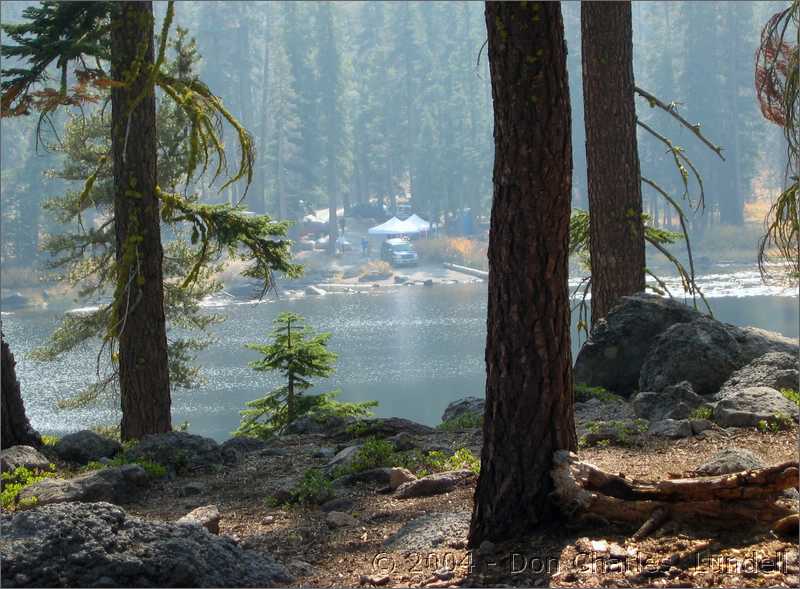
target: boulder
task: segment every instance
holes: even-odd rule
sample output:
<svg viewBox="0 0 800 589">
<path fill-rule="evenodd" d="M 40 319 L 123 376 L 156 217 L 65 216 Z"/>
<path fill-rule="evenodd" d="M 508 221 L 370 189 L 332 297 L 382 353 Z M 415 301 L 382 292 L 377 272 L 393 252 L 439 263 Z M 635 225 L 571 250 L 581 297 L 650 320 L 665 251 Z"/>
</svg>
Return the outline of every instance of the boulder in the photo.
<svg viewBox="0 0 800 589">
<path fill-rule="evenodd" d="M 788 415 L 797 420 L 797 406 L 778 391 L 769 387 L 748 387 L 740 389 L 729 390 L 717 396 L 718 402 L 715 407 L 713 417 L 715 422 L 724 427 L 750 427 L 757 426 L 758 422 L 764 420 L 768 421 L 778 415 Z"/>
<path fill-rule="evenodd" d="M 71 502 L 87 502 L 104 501 L 116 503 L 126 503 L 136 498 L 141 490 L 149 484 L 149 478 L 146 472 L 141 466 L 134 464 L 127 464 L 114 468 L 105 468 L 80 475 L 71 479 L 48 478 L 24 488 L 18 496 L 18 502 L 35 501 L 35 506 Z"/>
<path fill-rule="evenodd" d="M 797 353 L 793 355 L 785 352 L 768 352 L 734 372 L 724 383 L 719 392 L 723 396 L 734 390 L 748 387 L 763 386 L 779 390 L 784 388 L 797 390 L 800 382 L 800 373 L 798 369 L 798 362 Z"/>
<path fill-rule="evenodd" d="M 385 438 L 390 437 L 402 432 L 415 435 L 427 435 L 435 432 L 436 430 L 430 427 L 407 419 L 395 417 L 377 418 L 361 419 L 338 428 L 333 434 L 339 437 L 353 438 L 353 429 L 351 429 L 354 424 L 358 425 L 357 430 L 359 436 L 375 436 Z"/>
<path fill-rule="evenodd" d="M 689 419 L 692 428 L 692 432 L 696 435 L 706 431 L 714 428 L 714 424 L 712 421 L 705 419 Z"/>
<path fill-rule="evenodd" d="M 259 587 L 284 586 L 293 580 L 284 567 L 273 560 L 269 554 L 244 550 L 229 538 L 215 536 L 198 526 L 148 521 L 129 515 L 119 507 L 105 503 L 65 503 L 56 505 L 49 505 L 26 511 L 0 514 L 0 557 L 3 563 L 0 581 L 4 587 Z"/>
<path fill-rule="evenodd" d="M 701 316 L 698 311 L 671 299 L 644 293 L 622 298 L 621 302 L 610 311 L 607 317 L 596 322 L 592 328 L 589 337 L 579 352 L 574 369 L 575 382 L 593 386 L 598 386 L 627 397 L 638 388 L 640 370 L 655 338 L 672 325 L 679 323 L 687 323 Z"/>
<path fill-rule="evenodd" d="M 797 339 L 787 338 L 781 334 L 754 327 L 741 327 L 723 324 L 739 344 L 741 353 L 741 367 L 770 352 L 784 353 L 797 359 L 800 350 Z"/>
<path fill-rule="evenodd" d="M 639 393 L 632 399 L 632 404 L 635 414 L 639 417 L 654 421 L 665 419 L 685 419 L 689 417 L 693 410 L 705 404 L 703 398 L 696 394 L 688 381 L 683 381 L 677 384 L 667 387 L 662 392 L 653 392 L 647 391 Z"/>
<path fill-rule="evenodd" d="M 80 464 L 86 464 L 91 461 L 98 461 L 102 458 L 110 458 L 116 455 L 122 448 L 121 443 L 88 430 L 83 430 L 78 432 L 64 436 L 54 446 L 55 453 L 63 460 Z"/>
<path fill-rule="evenodd" d="M 350 514 L 338 511 L 329 511 L 326 517 L 326 523 L 329 527 L 334 528 L 352 527 L 358 524 L 358 520 Z"/>
<path fill-rule="evenodd" d="M 51 461 L 40 452 L 31 446 L 17 445 L 5 449 L 0 452 L 0 470 L 3 472 L 9 472 L 14 470 L 19 467 L 24 467 L 28 469 L 43 470 L 51 470 Z"/>
<path fill-rule="evenodd" d="M 227 440 L 221 445 L 220 449 L 223 459 L 226 464 L 234 464 L 242 460 L 246 454 L 264 449 L 268 446 L 265 441 L 255 438 L 242 436 L 238 436 Z"/>
<path fill-rule="evenodd" d="M 406 432 L 401 432 L 388 438 L 387 441 L 393 444 L 396 451 L 406 451 L 418 447 L 418 442 L 412 435 Z"/>
<path fill-rule="evenodd" d="M 639 381 L 639 390 L 660 392 L 672 385 L 685 381 L 690 382 L 695 393 L 702 395 L 715 394 L 727 379 L 741 364 L 741 348 L 724 324 L 707 317 L 701 317 L 691 322 L 673 325 L 655 339 L 642 366 Z"/>
<path fill-rule="evenodd" d="M 328 435 L 343 429 L 355 421 L 353 417 L 326 416 L 324 419 L 313 415 L 305 415 L 296 419 L 290 423 L 284 428 L 283 433 L 289 435 L 321 434 Z"/>
<path fill-rule="evenodd" d="M 652 422 L 646 434 L 653 436 L 665 437 L 674 439 L 691 437 L 694 433 L 691 422 L 686 419 L 665 419 Z"/>
<path fill-rule="evenodd" d="M 484 415 L 485 399 L 472 396 L 470 396 L 451 402 L 446 408 L 441 418 L 443 422 L 458 418 L 466 414 L 476 414 L 480 416 Z"/>
<path fill-rule="evenodd" d="M 400 529 L 385 540 L 383 545 L 385 549 L 398 552 L 427 550 L 458 542 L 464 542 L 467 536 L 471 515 L 469 511 L 460 511 L 458 512 L 438 512 L 416 518 L 405 524 Z"/>
<path fill-rule="evenodd" d="M 354 461 L 361 447 L 360 443 L 359 445 L 349 446 L 340 451 L 325 465 L 324 470 L 326 474 L 330 474 L 340 467 L 345 468 L 350 466 Z"/>
<path fill-rule="evenodd" d="M 185 497 L 189 497 L 204 494 L 208 489 L 205 483 L 198 481 L 193 481 L 187 483 L 181 487 L 180 492 L 180 496 Z"/>
<path fill-rule="evenodd" d="M 314 458 L 318 458 L 323 459 L 330 461 L 337 453 L 335 449 L 330 447 L 321 447 L 314 451 L 312 455 Z"/>
<path fill-rule="evenodd" d="M 131 460 L 143 459 L 152 461 L 163 465 L 173 472 L 194 471 L 214 471 L 220 468 L 223 462 L 222 452 L 217 442 L 212 439 L 189 433 L 173 431 L 167 433 L 147 435 L 132 449 L 127 453 Z"/>
<path fill-rule="evenodd" d="M 201 526 L 207 530 L 212 534 L 218 535 L 221 516 L 216 505 L 209 505 L 196 508 L 176 521 L 177 524 L 184 524 Z"/>
<path fill-rule="evenodd" d="M 330 499 L 320 505 L 320 510 L 326 513 L 328 512 L 335 511 L 344 512 L 349 511 L 355 507 L 355 502 L 351 499 L 343 497 Z"/>
<path fill-rule="evenodd" d="M 406 468 L 391 468 L 389 474 L 389 480 L 388 484 L 391 490 L 393 491 L 406 482 L 417 480 L 417 477 Z"/>
<path fill-rule="evenodd" d="M 332 481 L 333 487 L 344 487 L 359 483 L 373 484 L 380 485 L 385 485 L 389 483 L 390 479 L 391 468 L 384 467 L 380 467 L 342 476 L 337 478 Z"/>
<path fill-rule="evenodd" d="M 450 491 L 458 485 L 474 478 L 475 474 L 468 470 L 458 470 L 452 471 L 437 473 L 401 484 L 396 491 L 397 498 L 408 498 L 435 495 L 445 493 Z"/>
<path fill-rule="evenodd" d="M 697 467 L 693 472 L 697 475 L 702 476 L 713 476 L 727 474 L 763 467 L 767 465 L 761 457 L 746 449 L 738 448 L 733 447 L 725 449 L 717 453 L 706 462 Z"/>
</svg>

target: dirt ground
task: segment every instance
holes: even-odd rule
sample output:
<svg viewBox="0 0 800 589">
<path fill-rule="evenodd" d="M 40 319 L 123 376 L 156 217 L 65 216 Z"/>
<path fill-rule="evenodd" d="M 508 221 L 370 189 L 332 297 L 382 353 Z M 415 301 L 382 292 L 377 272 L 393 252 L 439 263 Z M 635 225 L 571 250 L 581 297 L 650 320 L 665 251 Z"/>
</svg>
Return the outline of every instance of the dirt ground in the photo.
<svg viewBox="0 0 800 589">
<path fill-rule="evenodd" d="M 195 507 L 215 503 L 222 514 L 220 533 L 236 538 L 247 548 L 267 551 L 287 566 L 296 579 L 295 586 L 342 587 L 376 584 L 395 587 L 426 586 L 693 587 L 798 586 L 798 543 L 780 540 L 767 530 L 755 531 L 744 521 L 733 530 L 691 529 L 668 524 L 652 537 L 636 543 L 630 539 L 634 529 L 610 525 L 546 526 L 535 530 L 523 541 L 466 550 L 466 535 L 475 481 L 442 495 L 404 500 L 378 492 L 377 486 L 365 484 L 348 487 L 336 496 L 353 501 L 349 513 L 358 520 L 355 526 L 331 529 L 326 522 L 326 513 L 316 508 L 270 507 L 267 498 L 287 482 L 298 479 L 307 468 L 323 466 L 327 459 L 313 456 L 322 447 L 341 447 L 320 435 L 287 436 L 269 450 L 248 454 L 240 463 L 217 474 L 183 477 L 159 483 L 138 503 L 126 507 L 132 514 L 173 521 Z M 590 448 L 579 451 L 580 458 L 611 472 L 622 472 L 641 479 L 669 478 L 692 470 L 723 448 L 734 447 L 750 449 L 772 464 L 798 458 L 798 428 L 778 433 L 761 433 L 747 430 L 674 441 L 649 441 L 633 447 Z M 474 430 L 454 433 L 441 432 L 425 437 L 424 443 L 470 448 L 478 455 L 481 435 Z M 202 482 L 204 490 L 198 495 L 182 497 L 182 489 L 190 482 Z M 397 535 L 398 530 L 413 520 L 424 525 L 416 532 Z M 439 535 L 429 544 L 429 534 Z"/>
</svg>

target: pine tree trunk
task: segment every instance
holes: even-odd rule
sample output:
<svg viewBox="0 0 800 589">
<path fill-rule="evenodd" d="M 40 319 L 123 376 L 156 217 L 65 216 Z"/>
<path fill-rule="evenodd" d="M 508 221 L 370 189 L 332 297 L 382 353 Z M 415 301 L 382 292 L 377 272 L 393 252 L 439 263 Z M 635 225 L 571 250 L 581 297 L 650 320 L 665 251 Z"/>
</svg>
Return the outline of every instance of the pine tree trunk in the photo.
<svg viewBox="0 0 800 589">
<path fill-rule="evenodd" d="M 116 242 L 117 279 L 115 328 L 119 336 L 119 374 L 122 408 L 121 437 L 126 440 L 171 430 L 170 399 L 166 331 L 163 298 L 162 250 L 160 230 L 159 203 L 156 193 L 156 149 L 155 96 L 152 89 L 147 89 L 148 67 L 154 60 L 152 2 L 131 1 L 116 3 L 112 18 L 112 77 L 120 81 L 130 74 L 133 63 L 144 47 L 143 63 L 131 85 L 112 89 L 112 141 L 115 194 L 114 203 Z"/>
<path fill-rule="evenodd" d="M 631 2 L 581 2 L 581 25 L 585 128 L 589 202 L 590 208 L 591 302 L 593 323 L 605 316 L 621 297 L 643 291 L 645 287 L 645 249 L 639 161 L 637 147 L 633 68 Z"/>
<path fill-rule="evenodd" d="M 503 540 L 523 536 L 539 523 L 559 516 L 550 498 L 553 485 L 550 475 L 554 450 L 576 448 L 571 368 L 568 285 L 568 238 L 572 172 L 570 110 L 563 25 L 559 3 L 515 3 L 487 2 L 485 11 L 494 109 L 495 156 L 490 237 L 486 361 L 487 377 L 481 474 L 478 481 L 469 537 L 470 546 L 477 546 L 484 540 Z"/>
<path fill-rule="evenodd" d="M 36 447 L 41 446 L 42 442 L 38 433 L 32 428 L 26 415 L 23 401 L 21 395 L 19 382 L 16 377 L 15 366 L 15 360 L 8 344 L 4 336 L 0 334 L 1 343 L 0 348 L 0 390 L 2 418 L 1 443 L 0 448 L 4 449 L 16 445 L 27 445 Z"/>
</svg>

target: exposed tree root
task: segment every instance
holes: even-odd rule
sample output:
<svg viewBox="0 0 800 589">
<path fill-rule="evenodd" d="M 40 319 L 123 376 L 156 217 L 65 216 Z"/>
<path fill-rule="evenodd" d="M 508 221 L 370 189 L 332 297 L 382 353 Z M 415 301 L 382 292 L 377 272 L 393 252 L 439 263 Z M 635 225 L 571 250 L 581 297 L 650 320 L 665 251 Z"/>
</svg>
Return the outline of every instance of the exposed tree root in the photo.
<svg viewBox="0 0 800 589">
<path fill-rule="evenodd" d="M 621 475 L 609 474 L 588 463 L 580 462 L 575 454 L 559 450 L 554 457 L 554 467 L 552 472 L 557 500 L 563 510 L 575 516 L 601 517 L 614 522 L 622 522 L 641 526 L 634 536 L 639 539 L 651 534 L 669 520 L 697 523 L 713 527 L 772 526 L 777 521 L 792 515 L 793 511 L 775 502 L 783 490 L 798 486 L 798 463 L 790 462 L 765 468 L 720 476 L 665 480 L 653 482 L 634 480 Z"/>
</svg>

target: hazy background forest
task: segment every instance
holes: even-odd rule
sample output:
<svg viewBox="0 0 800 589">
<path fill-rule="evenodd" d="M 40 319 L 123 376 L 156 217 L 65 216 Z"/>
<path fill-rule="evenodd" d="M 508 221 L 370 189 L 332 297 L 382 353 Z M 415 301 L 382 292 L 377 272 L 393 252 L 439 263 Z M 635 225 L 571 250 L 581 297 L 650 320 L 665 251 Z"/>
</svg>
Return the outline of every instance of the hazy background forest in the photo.
<svg viewBox="0 0 800 589">
<path fill-rule="evenodd" d="M 416 212 L 443 220 L 465 208 L 486 216 L 490 208 L 493 155 L 491 94 L 486 55 L 480 51 L 486 38 L 483 3 L 347 2 L 184 2 L 177 4 L 176 21 L 196 39 L 199 57 L 197 72 L 254 135 L 258 155 L 256 177 L 244 203 L 250 210 L 297 218 L 300 200 L 315 208 L 326 207 L 332 194 L 343 207 L 379 198 L 391 207 L 396 198 L 410 198 Z M 762 25 L 784 2 L 633 2 L 635 75 L 637 84 L 667 101 L 677 101 L 685 118 L 701 122 L 704 133 L 724 149 L 724 162 L 657 110 L 637 98 L 638 115 L 685 148 L 705 179 L 706 213 L 693 217 L 690 230 L 702 254 L 755 256 L 755 245 L 771 197 L 778 193 L 786 158 L 780 129 L 762 120 L 753 89 L 753 58 Z M 45 255 L 38 251 L 44 235 L 60 227 L 41 205 L 73 188 L 48 172 L 61 166 L 63 157 L 57 150 L 36 149 L 36 116 L 2 121 L 2 262 L 7 287 L 40 265 Z M 568 60 L 573 114 L 574 206 L 587 209 L 582 109 L 579 2 L 563 3 L 569 54 Z M 642 173 L 681 194 L 680 179 L 662 145 L 639 132 Z M 675 221 L 654 191 L 644 187 L 645 208 L 660 225 L 669 226 Z M 2 2 L 2 21 L 15 22 L 32 2 Z M 241 187 L 235 184 L 224 194 L 205 189 L 207 202 L 239 200 Z M 41 134 L 47 143 L 58 144 L 53 132 L 46 124 Z M 167 3 L 156 2 L 156 18 L 159 23 Z M 61 130 L 68 115 L 60 113 L 53 124 Z"/>
</svg>

